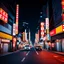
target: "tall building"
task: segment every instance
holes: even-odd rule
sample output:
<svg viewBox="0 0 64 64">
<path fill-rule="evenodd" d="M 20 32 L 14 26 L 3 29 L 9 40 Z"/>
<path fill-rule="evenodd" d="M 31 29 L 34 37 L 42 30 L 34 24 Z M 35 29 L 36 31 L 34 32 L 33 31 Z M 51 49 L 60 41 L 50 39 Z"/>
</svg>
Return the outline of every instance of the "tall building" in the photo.
<svg viewBox="0 0 64 64">
<path fill-rule="evenodd" d="M 52 2 L 52 0 L 48 0 L 48 8 L 49 8 L 47 13 L 49 13 L 49 24 L 50 22 L 49 27 L 50 25 L 49 30 L 51 30 L 55 27 L 54 26 L 53 14 Z"/>
<path fill-rule="evenodd" d="M 0 47 L 1 53 L 11 51 L 9 50 L 13 47 L 11 47 L 12 43 L 11 40 L 12 42 L 12 32 L 13 28 L 14 16 L 11 12 L 7 7 L 5 7 L 7 6 L 2 3 L 0 3 Z"/>
<path fill-rule="evenodd" d="M 51 39 L 52 41 L 55 45 L 55 50 L 60 51 L 64 51 L 64 44 L 63 46 L 64 42 L 64 23 L 63 25 L 64 21 L 64 15 L 63 10 L 64 12 L 63 8 L 64 10 L 64 2 L 63 4 L 64 0 L 58 0 L 58 1 L 56 0 L 52 0 L 52 5 L 53 13 L 54 27 L 53 29 L 52 27 L 52 30 L 50 32 Z"/>
</svg>

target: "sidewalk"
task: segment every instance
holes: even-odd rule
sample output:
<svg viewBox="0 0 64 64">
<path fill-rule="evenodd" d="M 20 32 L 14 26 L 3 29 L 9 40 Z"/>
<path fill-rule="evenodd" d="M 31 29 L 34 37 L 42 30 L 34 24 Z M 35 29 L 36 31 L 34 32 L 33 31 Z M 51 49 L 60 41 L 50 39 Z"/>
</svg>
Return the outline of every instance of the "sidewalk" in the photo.
<svg viewBox="0 0 64 64">
<path fill-rule="evenodd" d="M 1 54 L 0 53 L 0 57 L 3 56 L 4 56 L 15 53 L 21 51 L 21 49 L 19 50 L 17 50 L 13 52 L 9 52 Z"/>
<path fill-rule="evenodd" d="M 64 56 L 64 52 L 61 52 L 50 50 L 43 49 L 46 51 L 52 52 L 60 55 Z"/>
<path fill-rule="evenodd" d="M 60 55 L 64 56 L 64 52 L 52 51 L 53 52 Z"/>
</svg>

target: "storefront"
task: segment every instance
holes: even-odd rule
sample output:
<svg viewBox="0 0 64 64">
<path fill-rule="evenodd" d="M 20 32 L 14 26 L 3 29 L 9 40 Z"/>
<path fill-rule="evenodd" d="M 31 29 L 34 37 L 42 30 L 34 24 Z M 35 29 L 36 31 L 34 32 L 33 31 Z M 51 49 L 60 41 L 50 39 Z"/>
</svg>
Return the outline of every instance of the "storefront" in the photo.
<svg viewBox="0 0 64 64">
<path fill-rule="evenodd" d="M 0 53 L 8 52 L 9 50 L 9 46 L 11 42 L 10 41 L 12 40 L 12 36 L 4 33 L 2 32 L 0 32 Z"/>
<path fill-rule="evenodd" d="M 62 51 L 62 44 L 61 39 L 56 39 L 56 50 L 58 51 Z"/>
<path fill-rule="evenodd" d="M 64 37 L 62 40 L 62 50 L 64 53 Z"/>
<path fill-rule="evenodd" d="M 51 31 L 50 33 L 51 39 L 51 41 L 54 41 L 55 45 L 55 50 L 58 51 L 64 51 L 64 32 L 63 27 L 64 25 L 61 25 Z"/>
<path fill-rule="evenodd" d="M 6 39 L 0 38 L 1 39 L 0 42 L 1 40 L 0 49 L 0 53 L 4 53 L 9 51 L 9 48 L 10 40 Z"/>
</svg>

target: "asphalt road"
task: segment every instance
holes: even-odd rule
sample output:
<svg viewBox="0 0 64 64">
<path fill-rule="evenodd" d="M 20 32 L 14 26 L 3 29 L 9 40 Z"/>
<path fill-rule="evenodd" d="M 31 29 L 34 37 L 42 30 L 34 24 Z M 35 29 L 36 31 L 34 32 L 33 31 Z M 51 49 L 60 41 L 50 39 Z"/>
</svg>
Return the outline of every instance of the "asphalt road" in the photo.
<svg viewBox="0 0 64 64">
<path fill-rule="evenodd" d="M 30 50 L 32 51 L 19 51 L 8 55 L 2 56 L 0 58 L 0 64 L 64 64 L 64 56 L 59 55 L 48 51 L 42 50 L 44 51 L 37 51 L 34 49 Z"/>
</svg>

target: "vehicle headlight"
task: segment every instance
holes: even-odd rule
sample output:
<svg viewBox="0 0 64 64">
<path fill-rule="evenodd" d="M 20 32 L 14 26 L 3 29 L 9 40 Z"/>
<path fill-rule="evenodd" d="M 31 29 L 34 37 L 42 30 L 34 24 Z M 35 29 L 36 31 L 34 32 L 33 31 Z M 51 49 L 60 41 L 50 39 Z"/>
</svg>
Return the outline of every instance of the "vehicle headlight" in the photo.
<svg viewBox="0 0 64 64">
<path fill-rule="evenodd" d="M 25 48 L 26 50 L 26 47 Z"/>
<path fill-rule="evenodd" d="M 30 50 L 30 47 L 29 48 Z"/>
</svg>

